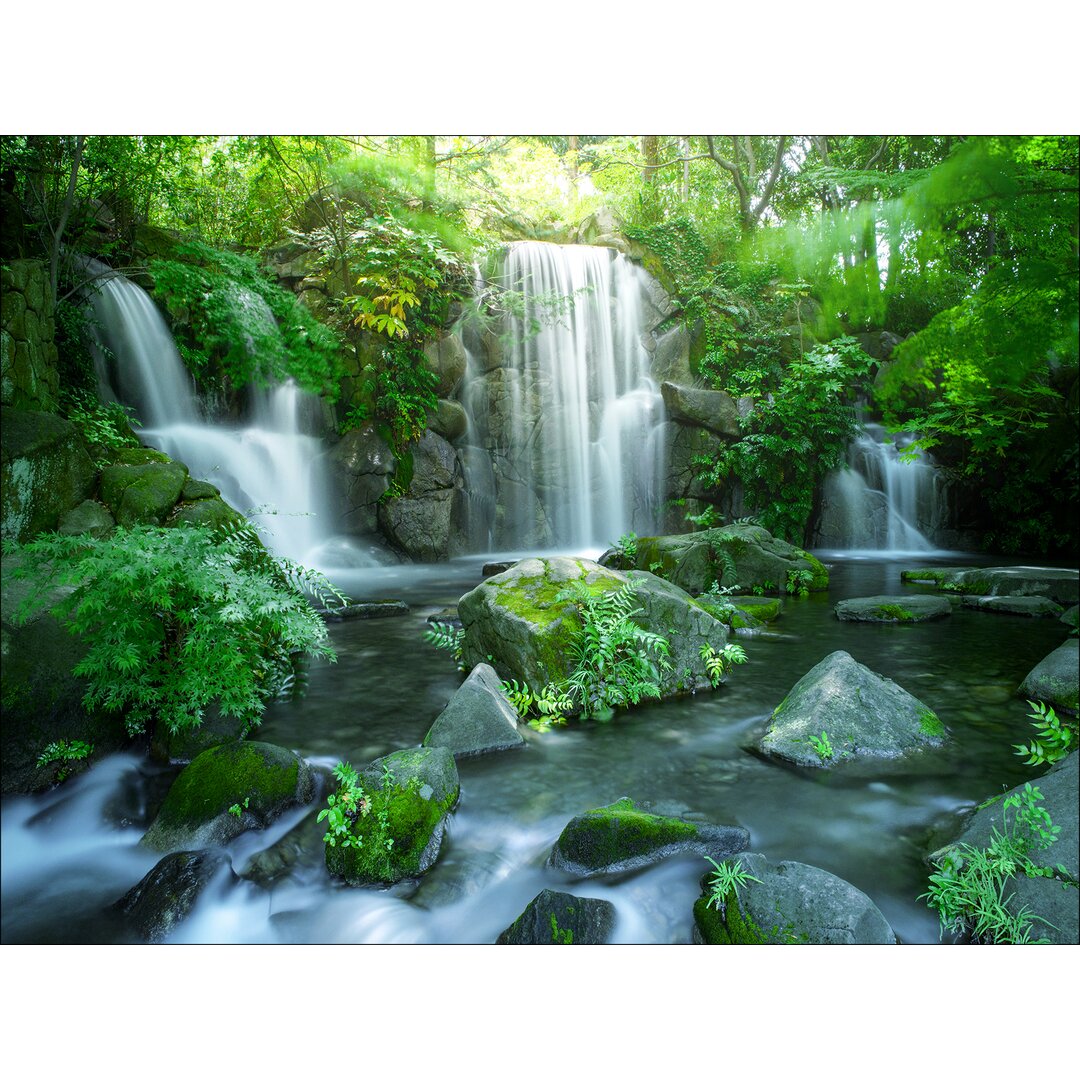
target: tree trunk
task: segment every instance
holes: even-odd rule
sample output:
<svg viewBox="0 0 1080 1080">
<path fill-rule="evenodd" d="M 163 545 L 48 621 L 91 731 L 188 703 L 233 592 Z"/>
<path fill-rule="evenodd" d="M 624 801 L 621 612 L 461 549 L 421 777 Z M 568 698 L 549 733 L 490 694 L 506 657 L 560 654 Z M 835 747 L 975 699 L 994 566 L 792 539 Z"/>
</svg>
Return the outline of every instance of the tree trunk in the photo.
<svg viewBox="0 0 1080 1080">
<path fill-rule="evenodd" d="M 52 302 L 54 306 L 58 297 L 59 264 L 62 238 L 74 203 L 78 175 L 86 137 L 81 135 L 76 138 L 76 146 L 70 169 L 67 191 L 60 210 L 60 214 L 53 233 L 50 260 L 50 279 Z"/>
</svg>

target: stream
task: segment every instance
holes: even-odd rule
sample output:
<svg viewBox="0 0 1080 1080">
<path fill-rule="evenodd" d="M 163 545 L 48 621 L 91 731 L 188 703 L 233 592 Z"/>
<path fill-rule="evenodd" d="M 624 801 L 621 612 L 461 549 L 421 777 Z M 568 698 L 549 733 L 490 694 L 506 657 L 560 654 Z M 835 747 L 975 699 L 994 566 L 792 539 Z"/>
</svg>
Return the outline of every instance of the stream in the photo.
<svg viewBox="0 0 1080 1080">
<path fill-rule="evenodd" d="M 282 838 L 290 857 L 263 885 L 222 873 L 168 940 L 177 943 L 491 943 L 543 887 L 611 900 L 617 909 L 615 943 L 688 943 L 704 860 L 677 857 L 626 877 L 573 882 L 544 865 L 552 844 L 570 817 L 627 795 L 652 811 L 748 827 L 753 851 L 823 867 L 869 894 L 903 943 L 937 943 L 938 916 L 915 898 L 926 888 L 925 850 L 951 814 L 1036 775 L 1011 750 L 1028 733 L 1027 706 L 1012 693 L 1025 674 L 1065 637 L 1065 629 L 1055 619 L 1026 619 L 956 608 L 950 618 L 912 626 L 841 623 L 831 614 L 834 603 L 848 597 L 920 591 L 900 584 L 900 569 L 935 559 L 886 560 L 826 552 L 832 580 L 828 593 L 786 600 L 782 615 L 767 632 L 741 639 L 749 658 L 719 691 L 641 707 L 606 724 L 574 724 L 542 734 L 525 729 L 527 748 L 459 762 L 462 792 L 435 868 L 421 881 L 384 890 L 347 888 L 325 870 L 316 804 L 287 814 L 264 832 L 246 832 L 228 847 L 234 871 L 243 875 L 259 853 Z M 488 555 L 439 564 L 341 572 L 336 580 L 353 599 L 401 598 L 411 604 L 408 616 L 330 624 L 338 663 L 313 665 L 305 698 L 272 704 L 254 737 L 295 749 L 325 772 L 341 758 L 359 765 L 393 750 L 418 744 L 462 678 L 447 655 L 424 643 L 425 620 L 478 583 Z M 175 772 L 121 753 L 45 795 L 9 797 L 3 801 L 0 935 L 4 943 L 120 943 L 132 940 L 110 907 L 161 858 L 137 846 Z M 774 707 L 808 669 L 837 648 L 896 682 L 934 709 L 955 738 L 947 750 L 857 774 L 819 770 L 802 772 L 766 762 L 749 751 Z"/>
</svg>

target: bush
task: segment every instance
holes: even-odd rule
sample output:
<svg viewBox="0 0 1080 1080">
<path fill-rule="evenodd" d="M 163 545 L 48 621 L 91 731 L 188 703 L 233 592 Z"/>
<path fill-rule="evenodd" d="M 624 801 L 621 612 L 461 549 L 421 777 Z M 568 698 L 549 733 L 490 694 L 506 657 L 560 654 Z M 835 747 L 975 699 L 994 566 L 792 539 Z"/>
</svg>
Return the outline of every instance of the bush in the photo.
<svg viewBox="0 0 1080 1080">
<path fill-rule="evenodd" d="M 14 617 L 23 622 L 49 603 L 49 592 L 59 586 L 72 587 L 51 609 L 68 630 L 85 638 L 90 648 L 73 672 L 88 681 L 85 707 L 123 713 L 130 735 L 162 725 L 174 733 L 200 725 L 206 708 L 216 701 L 223 715 L 242 718 L 249 728 L 257 724 L 267 701 L 292 683 L 298 653 L 335 660 L 324 623 L 305 597 L 304 589 L 325 603 L 327 596 L 347 602 L 320 574 L 267 553 L 250 525 L 224 531 L 198 526 L 117 528 L 108 539 L 50 534 L 24 545 L 5 541 L 4 555 L 18 554 L 12 576 L 29 580 L 33 587 Z"/>
</svg>

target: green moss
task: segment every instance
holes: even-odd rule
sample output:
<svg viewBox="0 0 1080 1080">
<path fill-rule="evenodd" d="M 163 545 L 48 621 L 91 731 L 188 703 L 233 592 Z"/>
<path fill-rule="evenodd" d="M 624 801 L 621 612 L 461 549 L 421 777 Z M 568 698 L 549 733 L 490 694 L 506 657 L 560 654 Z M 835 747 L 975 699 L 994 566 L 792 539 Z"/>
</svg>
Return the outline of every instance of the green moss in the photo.
<svg viewBox="0 0 1080 1080">
<path fill-rule="evenodd" d="M 921 732 L 931 738 L 939 738 L 945 735 L 945 730 L 944 726 L 938 717 L 931 710 L 923 710 L 919 716 L 919 724 Z"/>
<path fill-rule="evenodd" d="M 619 864 L 635 857 L 651 853 L 668 845 L 692 839 L 698 834 L 697 825 L 677 818 L 655 815 L 638 810 L 631 799 L 624 798 L 609 806 L 589 811 L 572 821 L 559 839 L 559 847 L 563 857 L 569 862 L 595 869 Z"/>
<path fill-rule="evenodd" d="M 828 589 L 829 583 L 829 576 L 827 568 L 814 556 L 808 552 L 798 549 L 798 556 L 809 563 L 813 578 L 810 587 L 811 591 L 824 591 Z"/>
<path fill-rule="evenodd" d="M 695 903 L 693 909 L 694 918 L 705 944 L 714 945 L 773 944 L 768 935 L 752 920 L 742 912 L 733 890 L 725 899 L 721 910 L 709 905 L 707 896 L 703 895 Z"/>
<path fill-rule="evenodd" d="M 172 459 L 166 454 L 156 450 L 145 448 L 124 448 L 116 451 L 112 456 L 113 465 L 136 466 L 155 463 L 171 463 Z"/>
<path fill-rule="evenodd" d="M 257 817 L 271 813 L 296 793 L 298 781 L 299 762 L 295 755 L 282 748 L 265 743 L 233 741 L 219 745 L 198 755 L 181 773 L 170 790 L 163 805 L 160 820 L 167 827 L 185 826 L 196 827 L 228 811 L 231 805 L 250 797 L 250 809 Z"/>
<path fill-rule="evenodd" d="M 881 604 L 875 606 L 874 611 L 877 614 L 893 621 L 906 622 L 916 621 L 914 615 L 907 609 L 895 604 Z"/>
<path fill-rule="evenodd" d="M 564 945 L 573 944 L 573 933 L 572 929 L 560 930 L 556 915 L 553 911 L 550 916 L 550 922 L 552 930 L 552 942 L 555 944 L 562 944 Z M 573 914 L 573 908 L 568 908 L 569 913 Z"/>
</svg>

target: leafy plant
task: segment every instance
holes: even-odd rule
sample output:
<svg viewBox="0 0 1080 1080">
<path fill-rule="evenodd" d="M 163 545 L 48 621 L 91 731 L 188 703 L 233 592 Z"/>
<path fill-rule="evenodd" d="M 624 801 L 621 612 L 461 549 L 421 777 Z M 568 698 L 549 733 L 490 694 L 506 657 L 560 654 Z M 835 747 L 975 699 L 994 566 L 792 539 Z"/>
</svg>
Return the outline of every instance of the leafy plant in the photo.
<svg viewBox="0 0 1080 1080">
<path fill-rule="evenodd" d="M 660 697 L 659 668 L 668 666 L 669 643 L 663 636 L 643 629 L 632 620 L 642 609 L 637 607 L 633 584 L 629 582 L 614 590 L 593 595 L 581 581 L 558 594 L 557 600 L 571 600 L 581 621 L 581 628 L 568 648 L 575 667 L 565 683 L 578 702 L 585 718 L 610 719 L 614 708 L 639 703 L 643 697 Z"/>
<path fill-rule="evenodd" d="M 731 666 L 745 663 L 748 659 L 742 646 L 737 643 L 728 643 L 717 653 L 711 644 L 706 643 L 701 646 L 700 654 L 705 663 L 707 672 L 713 687 L 717 688 L 721 683 L 726 670 Z"/>
<path fill-rule="evenodd" d="M 103 468 L 113 461 L 113 451 L 128 447 L 138 447 L 139 443 L 131 428 L 140 426 L 131 409 L 115 402 L 107 403 L 100 401 L 95 394 L 85 390 L 71 389 L 62 394 L 61 407 L 68 420 L 75 424 L 86 444 L 96 468 Z"/>
<path fill-rule="evenodd" d="M 1054 709 L 1041 702 L 1027 701 L 1032 711 L 1028 715 L 1032 720 L 1036 733 L 1028 744 L 1013 744 L 1016 755 L 1027 756 L 1026 765 L 1033 766 L 1055 763 L 1068 755 L 1077 742 L 1076 721 L 1058 718 Z"/>
<path fill-rule="evenodd" d="M 637 542 L 638 538 L 635 533 L 631 532 L 623 534 L 615 544 L 613 550 L 620 556 L 624 563 L 631 565 L 636 564 L 637 552 Z"/>
<path fill-rule="evenodd" d="M 327 806 L 320 811 L 317 817 L 317 823 L 327 822 L 327 830 L 323 838 L 324 842 L 331 847 L 360 847 L 362 839 L 352 833 L 350 826 L 360 816 L 370 813 L 370 800 L 366 799 L 355 768 L 343 760 L 334 767 L 333 773 L 338 782 L 338 791 L 327 796 Z"/>
<path fill-rule="evenodd" d="M 718 863 L 708 855 L 704 857 L 714 868 L 714 872 L 710 875 L 709 884 L 710 892 L 705 906 L 715 908 L 722 916 L 725 912 L 727 903 L 737 901 L 738 888 L 744 888 L 751 882 L 761 883 L 761 881 L 747 872 L 736 862 L 725 861 Z"/>
<path fill-rule="evenodd" d="M 239 819 L 242 817 L 244 811 L 250 808 L 250 796 L 246 796 L 242 804 L 238 802 L 231 805 L 228 809 L 228 813 Z"/>
<path fill-rule="evenodd" d="M 267 702 L 290 681 L 300 654 L 335 660 L 324 623 L 304 594 L 312 594 L 322 603 L 347 601 L 321 574 L 271 554 L 262 546 L 251 525 L 221 531 L 199 526 L 118 528 L 108 537 L 46 535 L 25 545 L 4 541 L 3 554 L 20 556 L 10 573 L 31 583 L 31 590 L 13 616 L 18 623 L 47 607 L 70 632 L 84 638 L 89 648 L 73 670 L 89 684 L 83 701 L 88 708 L 122 713 L 131 735 L 161 725 L 174 732 L 199 726 L 206 707 L 216 700 L 223 715 L 242 718 L 249 727 L 257 724 Z M 57 587 L 70 587 L 56 600 Z"/>
<path fill-rule="evenodd" d="M 55 764 L 59 765 L 55 777 L 57 783 L 62 783 L 70 774 L 70 763 L 86 759 L 93 753 L 93 745 L 81 740 L 71 740 L 61 739 L 48 744 L 39 755 L 36 762 L 36 768 L 43 769 Z"/>
<path fill-rule="evenodd" d="M 574 710 L 574 700 L 565 687 L 553 682 L 548 684 L 538 693 L 534 693 L 528 685 L 514 680 L 502 681 L 502 687 L 520 717 L 536 730 L 545 732 L 550 726 L 564 724 L 568 715 Z"/>
<path fill-rule="evenodd" d="M 809 596 L 810 588 L 813 583 L 813 572 L 804 569 L 788 570 L 785 588 L 788 594 L 805 598 Z"/>
<path fill-rule="evenodd" d="M 832 758 L 834 752 L 826 732 L 822 731 L 820 738 L 811 734 L 807 740 L 811 746 L 818 755 L 822 762 L 826 762 Z"/>
<path fill-rule="evenodd" d="M 456 662 L 462 661 L 462 653 L 465 633 L 463 628 L 456 627 L 451 624 L 434 621 L 424 633 L 424 639 L 438 649 L 448 651 Z"/>
<path fill-rule="evenodd" d="M 929 879 L 929 890 L 918 897 L 939 913 L 941 930 L 970 935 L 972 941 L 999 944 L 1032 943 L 1031 928 L 1034 921 L 1050 924 L 1025 906 L 1016 911 L 1009 908 L 1012 894 L 1007 892 L 1008 884 L 1017 875 L 1053 877 L 1053 870 L 1035 865 L 1030 858 L 1031 853 L 1046 849 L 1056 842 L 1061 828 L 1053 824 L 1046 809 L 1037 805 L 1043 798 L 1041 791 L 1030 784 L 1003 800 L 1003 831 L 993 828 L 989 847 L 981 849 L 969 844 L 956 844 Z M 1016 810 L 1010 826 L 1009 809 Z M 1064 875 L 1064 866 L 1057 869 Z"/>
</svg>

